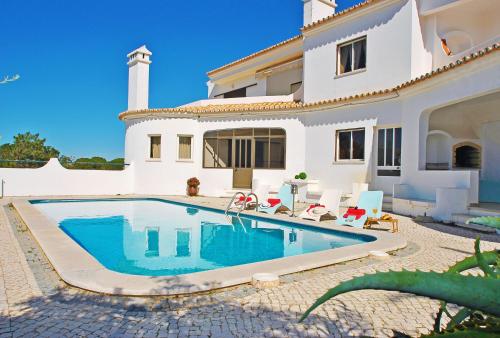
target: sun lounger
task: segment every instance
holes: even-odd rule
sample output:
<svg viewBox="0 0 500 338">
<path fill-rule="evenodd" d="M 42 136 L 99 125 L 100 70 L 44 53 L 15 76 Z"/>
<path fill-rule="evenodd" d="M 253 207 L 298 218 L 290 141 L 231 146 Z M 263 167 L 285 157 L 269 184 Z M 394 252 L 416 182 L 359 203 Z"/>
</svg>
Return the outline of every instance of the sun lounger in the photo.
<svg viewBox="0 0 500 338">
<path fill-rule="evenodd" d="M 342 195 L 342 191 L 335 189 L 328 189 L 323 192 L 318 203 L 310 206 L 303 211 L 299 216 L 300 218 L 313 220 L 318 221 L 322 220 L 322 218 L 333 219 L 337 218 L 339 215 L 339 207 Z"/>
<path fill-rule="evenodd" d="M 358 202 L 357 207 L 353 208 L 349 208 L 338 220 L 338 224 L 345 225 L 353 226 L 354 227 L 363 228 L 368 219 L 379 219 L 382 215 L 383 191 L 361 191 Z"/>
<path fill-rule="evenodd" d="M 259 211 L 261 211 L 270 214 L 275 214 L 278 209 L 283 206 L 291 210 L 293 202 L 293 194 L 292 196 L 290 185 L 286 184 L 283 184 L 278 193 L 276 198 L 268 198 L 267 201 L 264 201 L 259 204 Z"/>
<path fill-rule="evenodd" d="M 260 185 L 251 193 L 246 195 L 242 193 L 238 194 L 234 199 L 229 209 L 232 210 L 241 210 L 244 208 L 247 210 L 251 209 L 255 209 L 258 198 L 259 201 L 267 201 L 270 187 L 269 185 Z M 257 196 L 257 199 L 254 197 Z M 255 194 L 255 196 L 252 195 Z"/>
<path fill-rule="evenodd" d="M 247 195 L 246 209 L 255 209 L 257 202 L 255 198 L 256 195 L 259 202 L 264 202 L 268 200 L 268 197 L 270 189 L 270 185 L 259 185 L 254 189 L 253 189 L 251 194 Z M 252 195 L 254 194 L 255 196 Z"/>
</svg>

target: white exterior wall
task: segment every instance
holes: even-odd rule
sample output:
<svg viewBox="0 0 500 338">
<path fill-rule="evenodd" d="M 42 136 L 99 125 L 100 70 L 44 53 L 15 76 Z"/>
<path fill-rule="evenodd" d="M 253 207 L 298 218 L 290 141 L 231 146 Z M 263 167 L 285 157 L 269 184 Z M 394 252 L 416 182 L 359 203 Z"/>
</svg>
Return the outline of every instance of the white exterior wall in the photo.
<svg viewBox="0 0 500 338">
<path fill-rule="evenodd" d="M 500 22 L 498 19 L 498 13 L 500 10 L 500 5 L 499 1 L 484 0 L 462 1 L 453 1 L 421 0 L 420 5 L 423 15 L 421 28 L 425 37 L 424 42 L 425 48 L 433 54 L 433 67 L 436 68 L 454 61 L 466 55 L 471 53 L 474 49 L 481 48 L 491 45 L 498 40 L 500 32 Z M 450 49 L 454 55 L 448 56 L 446 55 L 441 45 L 441 38 L 445 38 Z M 434 10 L 428 14 L 424 12 L 433 6 L 435 6 Z M 443 6 L 443 10 L 439 10 L 439 6 Z"/>
<path fill-rule="evenodd" d="M 134 192 L 138 194 L 149 194 L 156 195 L 165 194 L 184 195 L 188 178 L 198 175 L 198 171 L 201 165 L 201 143 L 197 121 L 192 119 L 176 118 L 166 119 L 155 118 L 151 119 L 142 119 L 127 121 L 125 145 L 125 159 L 127 163 L 135 163 L 134 174 L 135 178 L 134 187 Z M 192 161 L 178 161 L 178 135 L 193 135 L 192 146 Z M 161 135 L 161 156 L 159 160 L 149 159 L 150 139 L 148 135 Z"/>
<path fill-rule="evenodd" d="M 46 165 L 40 168 L 0 168 L 0 181 L 3 180 L 4 196 L 42 196 L 57 195 L 61 196 L 78 195 L 106 195 L 129 194 L 133 193 L 133 165 L 127 167 L 123 170 L 87 170 L 67 169 L 62 166 L 57 159 L 51 159 Z"/>
<path fill-rule="evenodd" d="M 351 192 L 353 183 L 369 183 L 371 189 L 379 189 L 388 194 L 392 193 L 392 185 L 399 182 L 400 177 L 379 177 L 376 173 L 376 164 L 377 128 L 392 127 L 401 127 L 401 111 L 400 104 L 395 100 L 385 102 L 344 107 L 310 114 L 305 118 L 306 132 L 306 169 L 312 179 L 320 179 L 320 189 L 333 188 L 340 189 L 345 192 Z M 343 129 L 352 129 L 355 128 L 365 128 L 365 160 L 361 162 L 344 162 L 335 160 L 336 132 Z M 403 129 L 403 139 L 406 133 Z"/>
<path fill-rule="evenodd" d="M 479 176 L 477 170 L 435 171 L 429 171 L 425 170 L 427 151 L 428 122 L 430 113 L 436 109 L 461 101 L 498 91 L 500 84 L 498 61 L 498 55 L 493 55 L 483 61 L 481 68 L 477 65 L 455 70 L 447 77 L 441 79 L 432 86 L 423 86 L 417 89 L 402 102 L 402 125 L 403 129 L 402 150 L 402 170 L 401 183 L 406 185 L 405 192 L 400 197 L 436 201 L 436 188 L 460 188 L 469 190 L 467 203 L 474 203 L 478 201 L 478 184 Z"/>
<path fill-rule="evenodd" d="M 389 88 L 409 80 L 412 73 L 412 34 L 413 30 L 412 21 L 415 9 L 412 0 L 390 2 L 391 5 L 365 15 L 358 20 L 340 20 L 337 25 L 321 32 L 312 32 L 307 35 L 304 41 L 304 102 L 311 102 L 352 95 L 364 92 Z M 337 45 L 363 36 L 367 36 L 367 59 L 366 71 L 348 75 L 337 76 Z"/>
<path fill-rule="evenodd" d="M 133 161 L 135 168 L 134 173 L 135 177 L 134 192 L 138 194 L 147 194 L 160 195 L 165 194 L 184 195 L 188 178 L 195 176 L 201 180 L 200 194 L 209 195 L 221 195 L 226 190 L 232 190 L 233 169 L 224 169 L 202 168 L 203 152 L 203 135 L 207 130 L 259 127 L 285 129 L 287 135 L 286 152 L 286 169 L 254 169 L 253 178 L 258 179 L 260 183 L 278 186 L 286 179 L 291 178 L 299 172 L 304 170 L 305 134 L 303 124 L 296 118 L 272 118 L 243 119 L 239 118 L 231 119 L 197 120 L 193 119 L 171 118 L 142 119 L 127 121 L 127 126 L 125 146 L 125 158 L 128 163 Z M 193 161 L 177 161 L 178 144 L 177 139 L 178 134 L 194 136 L 192 145 Z M 161 160 L 149 160 L 149 135 L 161 135 Z"/>
<path fill-rule="evenodd" d="M 289 69 L 284 71 L 278 72 L 267 77 L 267 88 L 266 95 L 271 96 L 292 94 L 291 89 L 291 84 L 299 82 L 302 82 L 302 74 L 303 70 L 301 66 L 300 68 Z"/>
<path fill-rule="evenodd" d="M 433 55 L 432 53 L 433 49 L 428 47 L 429 33 L 423 27 L 430 24 L 433 28 L 433 22 L 431 22 L 426 18 L 419 16 L 418 6 L 415 1 L 411 1 L 412 8 L 411 17 L 411 72 L 410 77 L 413 79 L 431 70 L 433 66 Z"/>
</svg>

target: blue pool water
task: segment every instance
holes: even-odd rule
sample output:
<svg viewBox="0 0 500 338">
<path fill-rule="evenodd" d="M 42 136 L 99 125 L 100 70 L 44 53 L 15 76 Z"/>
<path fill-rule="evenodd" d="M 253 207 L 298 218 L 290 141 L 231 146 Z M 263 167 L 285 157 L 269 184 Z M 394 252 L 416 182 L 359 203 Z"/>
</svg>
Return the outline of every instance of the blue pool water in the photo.
<svg viewBox="0 0 500 338">
<path fill-rule="evenodd" d="M 30 201 L 34 206 L 58 223 L 62 230 L 108 269 L 129 274 L 155 276 L 177 275 L 279 258 L 363 243 L 375 240 L 372 236 L 351 234 L 332 230 L 320 230 L 315 228 L 271 220 L 260 217 L 241 217 L 241 222 L 236 216 L 226 216 L 218 210 L 154 199 L 117 199 L 113 200 L 42 200 Z"/>
</svg>

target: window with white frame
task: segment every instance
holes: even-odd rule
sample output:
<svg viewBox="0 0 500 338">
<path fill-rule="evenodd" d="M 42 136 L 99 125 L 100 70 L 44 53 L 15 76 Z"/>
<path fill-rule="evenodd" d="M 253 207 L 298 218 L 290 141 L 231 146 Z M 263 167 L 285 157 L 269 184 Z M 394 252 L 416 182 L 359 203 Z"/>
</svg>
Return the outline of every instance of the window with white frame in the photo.
<svg viewBox="0 0 500 338">
<path fill-rule="evenodd" d="M 161 136 L 159 135 L 149 135 L 150 142 L 149 147 L 149 158 L 152 159 L 160 159 L 161 157 Z"/>
<path fill-rule="evenodd" d="M 377 176 L 400 176 L 401 154 L 402 127 L 397 127 L 395 128 L 386 128 L 378 129 L 377 166 Z"/>
<path fill-rule="evenodd" d="M 191 135 L 178 135 L 178 160 L 192 160 L 192 140 L 193 136 Z"/>
<path fill-rule="evenodd" d="M 364 161 L 365 139 L 365 128 L 357 128 L 359 129 L 354 129 L 338 130 L 336 133 L 336 161 Z"/>
<path fill-rule="evenodd" d="M 337 53 L 337 75 L 345 74 L 366 68 L 366 36 L 361 38 L 344 43 L 338 46 Z"/>
</svg>

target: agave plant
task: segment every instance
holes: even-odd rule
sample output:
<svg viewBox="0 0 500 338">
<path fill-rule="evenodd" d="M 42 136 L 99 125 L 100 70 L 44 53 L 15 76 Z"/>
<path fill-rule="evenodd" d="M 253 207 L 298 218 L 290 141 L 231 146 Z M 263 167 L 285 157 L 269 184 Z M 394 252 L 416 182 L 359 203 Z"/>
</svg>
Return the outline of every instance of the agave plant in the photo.
<svg viewBox="0 0 500 338">
<path fill-rule="evenodd" d="M 469 219 L 466 223 L 469 224 L 471 223 L 478 224 L 494 228 L 500 230 L 500 217 L 486 216 L 481 216 L 483 217 L 478 217 Z"/>
<path fill-rule="evenodd" d="M 379 272 L 354 278 L 343 282 L 328 291 L 309 308 L 300 319 L 301 322 L 316 308 L 335 296 L 355 290 L 372 289 L 406 292 L 441 300 L 441 304 L 436 316 L 433 332 L 428 336 L 451 337 L 499 337 L 500 331 L 500 250 L 480 252 L 480 241 L 478 237 L 475 242 L 475 254 L 456 263 L 445 272 L 399 271 Z M 447 309 L 448 302 L 458 305 L 462 308 L 453 316 Z M 483 275 L 465 275 L 461 273 L 474 268 L 478 268 L 483 271 Z M 441 329 L 441 321 L 444 314 L 449 317 L 450 321 L 444 330 Z"/>
</svg>

